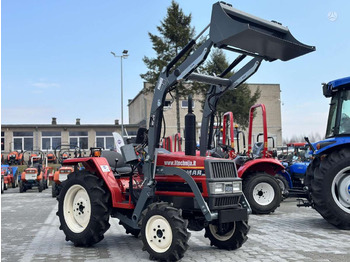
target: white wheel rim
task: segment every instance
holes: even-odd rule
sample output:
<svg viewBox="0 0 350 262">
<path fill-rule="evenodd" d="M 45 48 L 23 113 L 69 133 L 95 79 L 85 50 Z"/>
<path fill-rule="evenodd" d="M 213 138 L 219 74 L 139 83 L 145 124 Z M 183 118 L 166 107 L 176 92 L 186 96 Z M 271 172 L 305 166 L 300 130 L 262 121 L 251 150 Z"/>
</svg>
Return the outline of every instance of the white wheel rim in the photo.
<svg viewBox="0 0 350 262">
<path fill-rule="evenodd" d="M 333 199 L 339 208 L 340 208 L 347 213 L 350 214 L 350 167 L 346 167 L 339 172 L 338 173 L 333 180 L 331 190 L 332 195 Z"/>
<path fill-rule="evenodd" d="M 256 185 L 253 190 L 253 197 L 254 201 L 260 205 L 265 206 L 270 204 L 274 200 L 275 194 L 273 187 L 269 184 L 265 182 L 263 182 Z"/>
<path fill-rule="evenodd" d="M 155 252 L 159 253 L 163 253 L 167 251 L 170 247 L 172 242 L 173 236 L 172 229 L 168 221 L 162 216 L 158 215 L 153 215 L 155 216 L 150 217 L 147 222 L 145 228 L 145 233 L 146 239 L 149 245 Z"/>
<path fill-rule="evenodd" d="M 216 234 L 218 230 L 216 225 L 210 224 L 209 225 L 209 229 L 212 234 L 217 240 L 222 241 L 226 241 L 230 239 L 233 235 L 236 229 L 236 225 L 235 221 L 234 224 L 233 228 L 230 231 L 223 235 Z"/>
<path fill-rule="evenodd" d="M 64 199 L 63 208 L 63 212 L 65 221 L 70 230 L 75 233 L 80 233 L 85 230 L 90 220 L 91 214 L 91 205 L 89 196 L 85 188 L 80 185 L 72 185 L 68 190 L 65 195 Z"/>
</svg>

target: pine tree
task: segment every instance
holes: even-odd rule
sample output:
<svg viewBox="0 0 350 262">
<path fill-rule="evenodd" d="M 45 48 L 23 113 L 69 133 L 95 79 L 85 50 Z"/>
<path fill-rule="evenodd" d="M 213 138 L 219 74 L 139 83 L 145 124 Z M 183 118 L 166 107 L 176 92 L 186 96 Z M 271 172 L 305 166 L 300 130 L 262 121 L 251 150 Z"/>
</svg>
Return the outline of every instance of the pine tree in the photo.
<svg viewBox="0 0 350 262">
<path fill-rule="evenodd" d="M 183 48 L 190 40 L 194 34 L 194 28 L 190 26 L 191 20 L 192 19 L 191 14 L 185 15 L 178 3 L 173 0 L 170 7 L 168 8 L 166 17 L 161 21 L 161 25 L 156 27 L 160 35 L 160 36 L 150 33 L 149 36 L 153 45 L 153 48 L 156 53 L 156 58 L 151 58 L 144 56 L 143 61 L 149 70 L 144 74 L 139 75 L 144 79 L 151 84 L 151 87 L 143 91 L 147 92 L 151 92 L 153 91 L 160 72 Z M 177 125 L 177 131 L 180 132 L 180 118 L 179 99 L 187 94 L 186 89 L 180 84 L 175 90 Z M 177 63 L 179 64 L 184 60 L 181 60 Z"/>
</svg>

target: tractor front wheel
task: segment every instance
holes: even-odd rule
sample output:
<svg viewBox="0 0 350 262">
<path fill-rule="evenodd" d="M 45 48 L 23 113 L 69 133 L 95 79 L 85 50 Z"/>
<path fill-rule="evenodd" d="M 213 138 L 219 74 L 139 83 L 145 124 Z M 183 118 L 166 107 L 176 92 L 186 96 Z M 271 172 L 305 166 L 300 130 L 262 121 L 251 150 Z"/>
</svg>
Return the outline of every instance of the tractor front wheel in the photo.
<svg viewBox="0 0 350 262">
<path fill-rule="evenodd" d="M 44 180 L 40 180 L 39 182 L 38 180 L 38 192 L 42 192 L 44 188 L 43 181 Z"/>
<path fill-rule="evenodd" d="M 60 224 L 60 229 L 66 234 L 66 241 L 72 241 L 75 246 L 90 246 L 100 241 L 104 238 L 104 234 L 110 226 L 109 222 L 110 210 L 110 193 L 106 188 L 103 180 L 87 171 L 78 171 L 70 174 L 62 187 L 62 189 L 58 197 L 58 210 L 57 215 L 59 216 Z"/>
<path fill-rule="evenodd" d="M 234 250 L 239 248 L 245 243 L 248 238 L 247 235 L 251 226 L 248 225 L 248 221 L 235 221 L 237 222 L 228 223 L 221 225 L 220 231 L 218 226 L 214 224 L 209 224 L 205 229 L 205 237 L 209 238 L 211 246 L 215 246 L 220 249 L 230 250 Z"/>
<path fill-rule="evenodd" d="M 318 166 L 314 169 L 314 176 L 310 184 L 311 197 L 313 201 L 315 209 L 330 223 L 341 229 L 350 229 L 350 153 L 350 149 L 343 149 L 341 150 L 332 152 L 320 161 Z"/>
<path fill-rule="evenodd" d="M 191 234 L 187 230 L 187 226 L 188 222 L 182 218 L 182 214 L 181 210 L 175 208 L 168 203 L 165 202 L 151 203 L 142 213 L 140 222 L 141 224 L 141 237 L 144 247 L 142 248 L 150 254 L 150 259 L 155 260 L 177 261 L 183 257 L 188 247 L 187 243 Z"/>
<path fill-rule="evenodd" d="M 59 191 L 58 186 L 53 180 L 52 183 L 52 197 L 57 197 L 59 195 Z"/>
<path fill-rule="evenodd" d="M 1 179 L 1 195 L 4 191 L 4 180 L 2 176 Z"/>
<path fill-rule="evenodd" d="M 279 174 L 277 174 L 276 176 L 275 174 L 275 179 L 276 179 L 280 187 L 282 196 L 282 200 L 288 198 L 289 194 L 289 190 L 290 188 L 287 180 L 283 175 Z"/>
<path fill-rule="evenodd" d="M 24 185 L 22 180 L 20 180 L 19 185 L 19 192 L 21 193 L 26 192 L 26 188 L 25 185 Z"/>
<path fill-rule="evenodd" d="M 280 187 L 277 181 L 273 176 L 266 173 L 253 173 L 243 178 L 243 191 L 251 207 L 254 214 L 268 214 L 275 211 L 275 210 L 280 204 L 282 200 L 282 196 Z"/>
</svg>

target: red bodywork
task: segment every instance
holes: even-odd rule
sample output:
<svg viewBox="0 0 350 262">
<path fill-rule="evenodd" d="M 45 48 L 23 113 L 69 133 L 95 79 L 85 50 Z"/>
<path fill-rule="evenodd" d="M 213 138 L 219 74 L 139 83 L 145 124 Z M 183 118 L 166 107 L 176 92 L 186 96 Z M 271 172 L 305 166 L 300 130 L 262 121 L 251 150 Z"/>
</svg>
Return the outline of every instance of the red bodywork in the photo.
<svg viewBox="0 0 350 262">
<path fill-rule="evenodd" d="M 60 181 L 60 174 L 67 175 L 73 172 L 74 171 L 74 167 L 70 166 L 64 166 L 60 167 L 55 173 L 54 171 L 53 180 L 56 184 L 61 184 L 62 181 Z"/>
<path fill-rule="evenodd" d="M 78 158 L 65 160 L 62 165 L 77 165 L 81 163 L 87 171 L 97 173 L 105 182 L 111 193 L 112 199 L 112 204 L 114 208 L 134 209 L 134 205 L 131 200 L 131 199 L 125 195 L 129 188 L 129 176 L 117 178 L 116 179 L 107 161 L 104 157 L 89 157 L 85 158 Z M 157 166 L 168 166 L 181 168 L 187 172 L 191 172 L 193 178 L 197 184 L 201 184 L 203 197 L 208 197 L 208 193 L 206 181 L 204 161 L 209 157 L 192 156 L 184 155 L 184 153 L 182 152 L 168 154 L 164 153 L 158 153 L 157 162 Z M 185 183 L 185 180 L 178 176 L 164 175 L 156 175 L 156 181 L 160 183 L 163 182 L 172 182 Z M 156 195 L 194 197 L 194 193 L 190 192 L 166 191 L 156 191 Z M 141 176 L 135 173 L 134 178 L 134 185 L 142 180 Z"/>
<path fill-rule="evenodd" d="M 4 183 L 7 184 L 11 184 L 15 182 L 15 180 L 12 168 L 10 167 L 2 167 L 2 168 L 1 172 L 4 177 Z"/>
<path fill-rule="evenodd" d="M 51 153 L 48 153 L 47 156 L 47 161 L 50 163 L 54 163 L 56 160 L 56 158 L 55 154 Z"/>
<path fill-rule="evenodd" d="M 16 151 L 12 151 L 14 152 L 10 152 L 7 156 L 7 159 L 8 163 L 16 162 L 16 163 L 21 165 L 22 163 L 23 165 L 23 153 L 20 153 Z"/>
<path fill-rule="evenodd" d="M 252 136 L 253 138 L 252 132 L 253 124 L 254 112 L 256 108 L 261 107 L 262 111 L 263 127 L 263 140 L 264 146 L 263 150 L 262 157 L 268 157 L 267 152 L 268 149 L 267 148 L 268 143 L 267 140 L 267 126 L 266 113 L 266 109 L 264 104 L 257 104 L 255 105 L 254 105 L 250 108 L 249 123 L 248 145 L 248 155 L 251 153 L 252 149 Z"/>
<path fill-rule="evenodd" d="M 38 181 L 42 180 L 43 176 L 43 172 L 41 170 L 40 175 L 38 175 L 38 171 L 37 168 L 31 167 L 32 168 L 28 168 L 23 171 L 21 175 L 21 179 L 22 181 L 26 181 L 27 180 L 26 178 L 26 174 L 35 174 L 37 175 L 36 179 L 33 179 Z"/>
<path fill-rule="evenodd" d="M 43 171 L 43 176 L 44 180 L 46 180 L 50 179 L 50 175 L 52 177 L 54 172 L 53 167 L 45 167 Z"/>
</svg>

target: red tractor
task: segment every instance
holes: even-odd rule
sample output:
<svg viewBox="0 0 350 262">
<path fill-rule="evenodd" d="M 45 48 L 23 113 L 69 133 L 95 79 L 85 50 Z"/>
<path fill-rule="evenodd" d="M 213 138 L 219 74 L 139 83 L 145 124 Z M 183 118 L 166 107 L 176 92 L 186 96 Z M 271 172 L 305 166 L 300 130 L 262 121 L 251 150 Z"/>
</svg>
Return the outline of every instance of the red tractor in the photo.
<svg viewBox="0 0 350 262">
<path fill-rule="evenodd" d="M 223 117 L 223 124 L 222 141 L 219 148 L 215 151 L 215 155 L 226 158 L 234 159 L 238 170 L 238 175 L 243 181 L 243 191 L 248 200 L 253 213 L 258 214 L 267 214 L 273 212 L 280 204 L 282 200 L 281 189 L 279 182 L 276 178 L 279 172 L 284 170 L 284 166 L 274 157 L 276 153 L 268 150 L 268 139 L 267 130 L 266 109 L 264 104 L 258 104 L 251 107 L 249 116 L 248 147 L 248 151 L 243 153 L 235 150 L 234 141 L 236 134 L 237 147 L 239 143 L 238 139 L 239 131 L 234 125 L 233 116 L 232 112 L 225 113 Z M 263 132 L 257 135 L 257 142 L 253 144 L 253 126 L 254 112 L 259 106 L 262 110 Z M 258 142 L 261 135 L 263 135 L 263 142 Z"/>
<path fill-rule="evenodd" d="M 7 163 L 10 165 L 23 165 L 24 163 L 24 154 L 23 152 L 13 151 L 7 155 Z"/>
<path fill-rule="evenodd" d="M 221 90 L 225 89 L 236 88 L 254 73 L 264 59 L 270 61 L 280 59 L 285 61 L 313 51 L 313 47 L 306 46 L 294 39 L 287 28 L 275 23 L 257 18 L 237 10 L 222 2 L 214 4 L 210 25 L 196 38 L 190 41 L 162 71 L 155 86 L 148 131 L 142 128 L 139 129 L 135 144 L 128 144 L 121 147 L 122 155 L 112 151 L 108 151 L 100 157 L 101 151 L 97 149 L 91 149 L 90 157 L 68 159 L 63 162 L 63 166 L 74 166 L 74 170 L 62 184 L 62 189 L 58 198 L 58 213 L 61 228 L 67 241 L 71 241 L 77 246 L 90 246 L 102 240 L 105 232 L 109 227 L 109 217 L 118 218 L 129 234 L 140 235 L 145 249 L 150 254 L 150 259 L 173 261 L 181 259 L 188 248 L 189 233 L 187 229 L 196 231 L 205 230 L 204 236 L 209 238 L 211 244 L 221 249 L 232 250 L 239 248 L 245 243 L 249 229 L 247 204 L 242 189 L 242 181 L 238 176 L 234 160 L 224 159 L 196 155 L 195 125 L 192 119 L 185 120 L 185 154 L 171 152 L 159 147 L 160 143 L 164 106 L 167 93 L 177 88 L 177 84 L 184 80 L 198 81 L 212 84 Z M 218 76 L 204 75 L 194 72 L 205 60 L 213 46 L 232 51 L 245 52 L 227 68 L 229 72 L 248 55 L 254 56 L 249 62 L 228 79 Z M 196 46 L 196 41 L 210 26 L 208 39 Z M 128 172 L 119 172 L 117 167 L 123 163 L 130 165 L 125 167 Z M 85 170 L 79 170 L 80 164 Z M 191 128 L 187 125 L 192 123 Z"/>
<path fill-rule="evenodd" d="M 55 172 L 54 173 L 52 180 L 52 197 L 56 197 L 58 196 L 60 192 L 62 187 L 61 183 L 67 179 L 68 174 L 72 173 L 74 170 L 74 168 L 70 166 L 62 166 Z"/>
<path fill-rule="evenodd" d="M 27 191 L 27 189 L 32 189 L 33 187 L 37 187 L 39 192 L 42 192 L 44 189 L 43 174 L 41 170 L 37 168 L 33 167 L 28 167 L 30 168 L 27 168 L 22 172 L 21 177 L 19 183 L 19 192 L 22 193 Z"/>
</svg>

